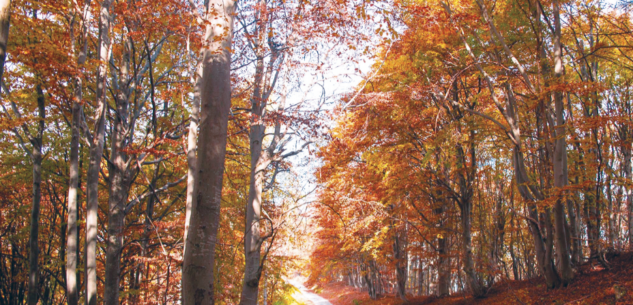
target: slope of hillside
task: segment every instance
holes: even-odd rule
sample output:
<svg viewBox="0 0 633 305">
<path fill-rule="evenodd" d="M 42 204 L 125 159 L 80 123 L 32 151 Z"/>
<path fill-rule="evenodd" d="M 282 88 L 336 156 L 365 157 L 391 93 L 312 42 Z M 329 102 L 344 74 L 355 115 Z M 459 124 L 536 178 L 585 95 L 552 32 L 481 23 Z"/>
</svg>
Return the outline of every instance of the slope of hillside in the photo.
<svg viewBox="0 0 633 305">
<path fill-rule="evenodd" d="M 341 283 L 335 283 L 324 288 L 321 295 L 335 305 L 376 304 L 396 305 L 405 304 L 459 305 L 466 304 L 554 304 L 558 305 L 569 304 L 633 304 L 633 253 L 627 253 L 611 257 L 609 261 L 611 269 L 606 271 L 598 262 L 585 263 L 577 270 L 576 277 L 573 283 L 569 287 L 551 290 L 547 290 L 541 278 L 522 281 L 508 281 L 496 283 L 490 290 L 486 298 L 478 299 L 458 294 L 446 298 L 424 297 L 410 297 L 408 302 L 406 303 L 393 296 L 386 296 L 377 300 L 371 300 L 366 292 L 345 286 Z"/>
</svg>

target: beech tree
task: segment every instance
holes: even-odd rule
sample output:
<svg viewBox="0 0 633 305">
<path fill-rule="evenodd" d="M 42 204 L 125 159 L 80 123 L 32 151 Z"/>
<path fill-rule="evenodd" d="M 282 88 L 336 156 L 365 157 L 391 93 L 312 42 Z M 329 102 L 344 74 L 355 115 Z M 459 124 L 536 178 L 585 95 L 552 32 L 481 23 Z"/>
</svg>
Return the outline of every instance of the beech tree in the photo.
<svg viewBox="0 0 633 305">
<path fill-rule="evenodd" d="M 68 207 L 67 209 L 68 217 L 66 260 L 66 291 L 69 305 L 75 305 L 79 303 L 79 288 L 77 276 L 79 245 L 78 219 L 79 213 L 78 207 L 79 195 L 79 154 L 80 130 L 82 127 L 82 121 L 83 107 L 82 103 L 83 95 L 83 90 L 82 86 L 83 80 L 80 74 L 76 73 L 72 78 L 74 94 L 72 103 L 71 140 L 70 147 L 69 170 Z M 87 28 L 86 24 L 88 11 L 90 2 L 85 2 L 82 8 L 79 3 L 75 6 L 70 27 L 70 40 L 72 52 L 76 54 L 76 60 L 77 68 L 83 67 L 87 58 Z M 75 29 L 75 24 L 78 24 L 77 29 Z"/>
<path fill-rule="evenodd" d="M 207 23 L 202 52 L 202 74 L 199 86 L 201 103 L 200 110 L 200 131 L 198 143 L 197 168 L 199 172 L 194 188 L 195 199 L 192 205 L 191 221 L 186 241 L 187 245 L 184 255 L 183 276 L 183 304 L 214 304 L 214 259 L 220 213 L 220 203 L 222 195 L 222 186 L 227 138 L 228 115 L 231 103 L 231 88 L 230 77 L 231 49 L 235 1 L 207 1 L 205 15 Z"/>
<path fill-rule="evenodd" d="M 4 67 L 6 59 L 7 46 L 9 37 L 9 33 L 11 10 L 11 0 L 7 0 L 0 3 L 0 65 L 0 80 L 4 72 Z"/>
</svg>

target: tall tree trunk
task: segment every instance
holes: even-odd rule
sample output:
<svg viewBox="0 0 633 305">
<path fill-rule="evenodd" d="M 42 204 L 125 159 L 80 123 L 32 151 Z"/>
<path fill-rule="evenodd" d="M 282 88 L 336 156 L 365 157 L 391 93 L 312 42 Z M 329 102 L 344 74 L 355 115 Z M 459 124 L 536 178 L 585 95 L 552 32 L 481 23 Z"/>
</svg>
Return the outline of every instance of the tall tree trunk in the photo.
<svg viewBox="0 0 633 305">
<path fill-rule="evenodd" d="M 437 269 L 438 274 L 437 281 L 437 289 L 436 294 L 440 297 L 448 296 L 450 292 L 449 290 L 450 280 L 450 261 L 448 256 L 447 233 L 448 231 L 444 230 L 439 234 L 437 236 L 437 247 L 436 249 L 438 254 Z M 439 190 L 436 198 L 440 198 L 440 202 L 435 203 L 440 205 L 433 210 L 434 215 L 439 218 L 438 223 L 438 227 L 443 229 L 446 222 L 443 214 L 447 204 L 443 200 L 444 196 L 443 191 Z M 439 164 L 440 157 L 439 152 L 436 152 L 435 157 Z M 445 167 L 442 171 L 446 171 Z M 448 176 L 445 172 L 444 176 Z"/>
<path fill-rule="evenodd" d="M 450 275 L 450 263 L 448 255 L 448 248 L 447 241 L 444 235 L 438 237 L 438 264 L 437 295 L 440 297 L 444 297 L 449 295 Z"/>
<path fill-rule="evenodd" d="M 486 292 L 477 275 L 474 266 L 472 250 L 471 217 L 472 205 L 472 201 L 467 200 L 462 203 L 461 217 L 462 223 L 462 241 L 464 258 L 463 259 L 463 264 L 464 272 L 466 275 L 468 286 L 473 296 L 477 298 L 485 296 Z"/>
<path fill-rule="evenodd" d="M 458 202 L 461 212 L 462 231 L 463 261 L 463 268 L 466 275 L 468 288 L 470 289 L 473 296 L 478 298 L 485 296 L 486 292 L 475 270 L 472 251 L 472 209 L 473 185 L 472 181 L 476 174 L 476 166 L 474 137 L 474 133 L 470 132 L 470 138 L 469 153 L 471 160 L 471 168 L 467 168 L 466 157 L 462 144 L 457 144 L 457 156 L 458 168 L 468 169 L 468 173 L 464 170 L 458 174 L 460 196 L 461 200 Z"/>
<path fill-rule="evenodd" d="M 572 263 L 575 264 L 580 264 L 582 249 L 580 235 L 579 218 L 577 210 L 574 205 L 574 200 L 569 199 L 566 200 L 569 219 L 570 231 L 570 237 L 569 239 L 570 243 Z"/>
<path fill-rule="evenodd" d="M 257 303 L 258 289 L 262 268 L 261 257 L 261 247 L 263 240 L 261 236 L 260 226 L 262 206 L 263 173 L 266 167 L 261 163 L 261 141 L 265 127 L 261 126 L 251 126 L 251 135 L 256 134 L 252 137 L 251 144 L 251 164 L 253 169 L 251 172 L 251 179 L 247 211 L 245 242 L 245 266 L 243 286 L 240 304 L 244 305 Z"/>
<path fill-rule="evenodd" d="M 6 58 L 8 41 L 10 23 L 11 5 L 11 0 L 0 0 L 0 82 L 3 78 L 4 67 Z M 1 86 L 0 89 L 1 92 Z"/>
<path fill-rule="evenodd" d="M 628 208 L 628 229 L 629 249 L 633 251 L 633 189 L 629 186 L 625 186 L 625 190 L 626 204 Z M 630 181 L 633 179 L 632 160 L 632 152 L 630 139 L 625 140 L 625 146 L 623 150 L 624 168 L 624 174 L 626 181 Z"/>
<path fill-rule="evenodd" d="M 615 249 L 616 239 L 616 230 L 615 226 L 616 220 L 616 212 L 614 208 L 613 202 L 612 185 L 612 179 L 611 175 L 607 175 L 606 189 L 608 206 L 607 208 L 609 220 L 608 221 L 608 245 L 609 251 L 613 251 Z M 610 164 L 609 167 L 613 167 Z"/>
<path fill-rule="evenodd" d="M 365 282 L 367 286 L 369 297 L 373 300 L 377 299 L 377 294 L 375 284 L 374 280 L 373 282 L 374 272 L 371 270 L 367 270 L 372 268 L 364 268 L 365 270 L 363 270 Z"/>
<path fill-rule="evenodd" d="M 240 302 L 241 305 L 253 305 L 257 304 L 258 291 L 262 268 L 262 264 L 260 261 L 262 240 L 260 229 L 260 225 L 262 209 L 262 196 L 264 172 L 270 162 L 266 153 L 262 151 L 263 140 L 265 131 L 265 127 L 262 116 L 264 109 L 264 102 L 262 99 L 262 89 L 261 85 L 264 71 L 263 56 L 258 56 L 256 68 L 255 81 L 255 87 L 252 99 L 250 138 L 250 146 L 251 164 L 249 194 L 248 201 L 246 207 L 246 221 L 244 242 L 245 260 L 245 265 L 243 285 Z"/>
<path fill-rule="evenodd" d="M 556 137 L 553 162 L 554 168 L 554 186 L 559 189 L 567 186 L 568 182 L 567 149 L 564 115 L 563 93 L 557 90 L 554 94 L 556 124 Z M 554 214 L 556 233 L 556 243 L 558 259 L 562 284 L 566 286 L 570 283 L 573 278 L 573 274 L 566 235 L 565 214 L 563 202 L 568 200 L 565 194 L 568 192 L 563 192 L 563 196 L 559 196 L 554 207 Z M 554 35 L 554 58 L 555 64 L 554 71 L 557 81 L 562 81 L 563 73 L 562 51 L 561 40 L 560 3 L 556 0 L 553 3 L 553 11 L 555 28 Z"/>
<path fill-rule="evenodd" d="M 403 301 L 407 301 L 406 296 L 406 286 L 408 274 L 407 270 L 408 266 L 408 258 L 406 250 L 406 228 L 395 228 L 396 231 L 394 235 L 393 252 L 394 250 L 394 258 L 396 262 L 396 270 L 397 292 L 398 297 Z"/>
<path fill-rule="evenodd" d="M 119 305 L 120 265 L 125 217 L 125 210 L 131 185 L 131 180 L 133 175 L 125 149 L 129 143 L 129 129 L 134 128 L 130 126 L 128 110 L 129 104 L 129 66 L 131 47 L 125 34 L 122 39 L 124 44 L 123 58 L 120 69 L 120 77 L 115 100 L 116 106 L 113 125 L 109 173 L 110 186 L 109 190 L 108 211 L 107 241 L 105 270 L 104 305 Z M 149 64 L 151 69 L 151 58 Z M 150 57 L 148 50 L 148 58 Z"/>
<path fill-rule="evenodd" d="M 68 196 L 68 225 L 67 237 L 66 276 L 67 300 L 69 305 L 74 305 L 78 304 L 78 293 L 76 273 L 78 256 L 77 255 L 78 245 L 77 241 L 78 235 L 77 219 L 78 213 L 78 198 L 79 176 L 79 130 L 81 111 L 81 82 L 75 80 L 75 99 L 72 106 L 72 130 L 70 160 L 70 176 Z"/>
<path fill-rule="evenodd" d="M 560 281 L 559 277 L 551 261 L 550 250 L 545 240 L 551 241 L 551 239 L 544 238 L 541 229 L 539 214 L 535 203 L 535 199 L 533 193 L 540 197 L 540 192 L 537 191 L 535 187 L 530 188 L 528 184 L 531 183 L 526 173 L 523 155 L 519 146 L 516 146 L 514 150 L 513 162 L 514 161 L 516 184 L 519 192 L 524 199 L 528 201 L 528 211 L 530 218 L 527 222 L 532 236 L 535 248 L 534 248 L 538 269 L 545 278 L 548 288 L 553 288 L 559 285 Z"/>
<path fill-rule="evenodd" d="M 492 260 L 494 268 L 499 268 L 499 264 L 503 264 L 504 268 L 506 271 L 506 277 L 509 278 L 506 262 L 502 259 L 505 253 L 505 238 L 506 232 L 505 228 L 506 226 L 507 216 L 503 212 L 504 195 L 503 192 L 503 182 L 496 182 L 498 190 L 498 194 L 496 200 L 496 227 L 494 239 L 494 245 L 492 255 Z M 485 230 L 485 227 L 481 226 L 481 230 Z"/>
<path fill-rule="evenodd" d="M 184 305 L 214 304 L 214 258 L 218 227 L 219 227 L 223 177 L 227 138 L 228 118 L 231 102 L 231 85 L 230 74 L 231 52 L 235 0 L 209 0 L 207 4 L 207 23 L 203 46 L 203 68 L 201 90 L 200 133 L 198 145 L 198 167 L 199 175 L 195 188 L 196 194 L 191 216 L 191 222 L 188 233 L 186 250 L 184 254 L 182 285 L 182 300 Z"/>
<path fill-rule="evenodd" d="M 201 76 L 202 72 L 201 67 L 201 63 L 196 70 L 196 75 L 192 81 L 194 84 L 194 97 L 192 103 L 192 110 L 190 116 L 190 123 L 187 141 L 187 163 L 188 167 L 187 178 L 186 204 L 185 215 L 184 246 L 185 248 L 187 244 L 187 238 L 191 220 L 191 214 L 193 202 L 193 197 L 195 193 L 195 184 L 198 175 L 196 150 L 197 146 L 199 116 L 200 98 L 200 93 L 202 81 Z M 182 249 L 184 253 L 187 249 Z"/>
<path fill-rule="evenodd" d="M 77 222 L 78 217 L 79 167 L 79 145 L 81 118 L 83 107 L 81 103 L 82 99 L 82 78 L 78 70 L 76 74 L 73 78 L 74 92 L 74 99 L 72 105 L 72 127 L 69 177 L 68 206 L 67 240 L 66 273 L 66 285 L 67 301 L 69 305 L 77 305 L 79 301 L 79 296 L 77 276 L 77 271 L 79 244 L 79 238 Z M 77 55 L 77 68 L 82 67 L 86 59 L 87 47 L 84 22 L 84 11 L 86 11 L 89 4 L 87 2 L 83 12 L 77 8 L 73 20 L 73 24 L 78 15 L 81 14 L 80 25 L 82 47 Z M 71 30 L 71 42 L 74 54 L 76 45 L 74 27 Z"/>
<path fill-rule="evenodd" d="M 418 272 L 417 270 L 418 276 L 417 282 L 418 288 L 417 295 L 421 297 L 424 293 L 425 283 L 426 272 L 428 271 L 428 267 L 423 269 L 422 261 L 420 257 L 417 257 L 418 263 Z"/>
<path fill-rule="evenodd" d="M 108 62 L 111 50 L 111 43 L 109 35 L 111 24 L 110 8 L 111 4 L 111 0 L 102 0 L 101 5 L 99 19 L 99 36 L 98 49 L 100 61 L 97 76 L 96 107 L 93 132 L 89 150 L 89 163 L 87 175 L 87 210 L 86 225 L 85 282 L 86 292 L 85 299 L 87 305 L 97 305 L 97 264 L 96 260 L 97 256 L 98 210 L 98 188 L 100 169 L 105 140 L 105 126 L 107 106 L 106 99 L 106 82 L 108 67 Z"/>
<path fill-rule="evenodd" d="M 32 206 L 30 223 L 29 248 L 29 285 L 27 299 L 27 304 L 34 305 L 38 303 L 39 293 L 39 270 L 38 266 L 39 248 L 38 242 L 41 194 L 42 170 L 42 154 L 43 136 L 45 125 L 45 114 L 44 95 L 40 84 L 36 84 L 36 88 L 39 119 L 38 124 L 38 129 L 36 135 L 29 140 L 33 147 L 32 151 L 33 175 Z"/>
<path fill-rule="evenodd" d="M 122 128 L 121 123 L 116 122 L 112 141 L 112 146 L 110 159 L 113 164 L 111 168 L 109 197 L 108 206 L 108 220 L 106 256 L 105 269 L 104 304 L 115 305 L 119 303 L 120 258 L 123 243 L 122 236 L 123 231 L 125 214 L 124 210 L 129 190 L 129 179 L 126 167 L 127 155 L 121 150 L 125 147 L 124 142 L 121 138 L 125 132 Z M 117 116 L 116 121 L 122 120 Z"/>
<path fill-rule="evenodd" d="M 19 296 L 19 292 L 18 294 L 19 289 L 18 285 L 19 282 L 16 280 L 18 271 L 18 267 L 17 265 L 18 261 L 14 259 L 10 259 L 10 268 L 9 272 L 10 276 L 10 282 L 11 282 L 9 294 L 9 305 L 14 305 L 23 303 Z M 18 251 L 13 241 L 9 240 L 10 245 L 11 249 L 11 257 L 18 257 Z"/>
<path fill-rule="evenodd" d="M 515 254 L 514 246 L 516 243 L 515 233 L 516 234 L 514 219 L 515 221 L 515 213 L 511 213 L 510 218 L 510 229 L 511 227 L 510 236 L 510 241 L 508 246 L 510 255 L 512 259 L 513 280 L 522 280 L 519 271 L 519 266 L 518 268 L 519 263 L 517 258 Z M 510 196 L 510 210 L 514 210 L 515 207 L 514 202 L 514 189 L 511 185 Z"/>
<path fill-rule="evenodd" d="M 281 66 L 275 67 L 275 63 L 280 56 L 279 48 L 270 43 L 272 38 L 268 37 L 268 43 L 272 53 L 266 68 L 264 64 L 265 55 L 263 46 L 266 35 L 266 26 L 260 25 L 256 30 L 258 38 L 253 42 L 253 47 L 256 54 L 256 61 L 253 94 L 251 98 L 251 115 L 249 140 L 250 144 L 251 166 L 250 176 L 249 195 L 246 207 L 246 219 L 244 245 L 245 255 L 245 267 L 243 285 L 240 304 L 244 305 L 257 303 L 259 282 L 265 258 L 261 259 L 261 247 L 264 240 L 271 236 L 261 237 L 261 233 L 262 196 L 264 185 L 264 172 L 271 163 L 280 137 L 280 124 L 276 123 L 273 138 L 268 148 L 264 149 L 263 145 L 266 128 L 264 117 L 268 99 L 275 85 Z M 265 1 L 260 1 L 262 5 L 266 5 Z M 260 13 L 258 10 L 258 18 Z"/>
</svg>

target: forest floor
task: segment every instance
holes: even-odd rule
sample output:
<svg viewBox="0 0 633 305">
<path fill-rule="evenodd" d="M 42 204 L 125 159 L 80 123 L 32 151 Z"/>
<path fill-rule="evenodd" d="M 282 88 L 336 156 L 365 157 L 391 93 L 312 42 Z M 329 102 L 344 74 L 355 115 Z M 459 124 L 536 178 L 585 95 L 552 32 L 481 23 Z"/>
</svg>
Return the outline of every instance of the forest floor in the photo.
<svg viewBox="0 0 633 305">
<path fill-rule="evenodd" d="M 541 278 L 521 281 L 507 281 L 495 283 L 485 298 L 475 299 L 467 295 L 457 294 L 445 298 L 427 297 L 409 297 L 408 302 L 404 302 L 392 295 L 388 295 L 376 300 L 371 300 L 366 292 L 346 285 L 342 283 L 334 283 L 323 288 L 320 295 L 335 305 L 378 304 L 392 305 L 409 304 L 416 305 L 421 304 L 444 305 L 485 304 L 554 304 L 558 305 L 569 304 L 633 304 L 633 253 L 627 253 L 609 258 L 610 270 L 604 269 L 598 262 L 594 261 L 581 265 L 577 272 L 574 280 L 568 287 L 548 290 Z M 616 290 L 618 295 L 618 299 L 616 302 Z"/>
</svg>

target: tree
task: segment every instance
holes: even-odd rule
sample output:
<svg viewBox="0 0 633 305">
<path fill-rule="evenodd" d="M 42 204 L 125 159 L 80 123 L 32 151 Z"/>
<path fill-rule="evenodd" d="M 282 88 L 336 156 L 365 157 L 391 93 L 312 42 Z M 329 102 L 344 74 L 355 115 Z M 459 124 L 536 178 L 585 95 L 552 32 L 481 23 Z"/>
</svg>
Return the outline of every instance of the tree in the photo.
<svg viewBox="0 0 633 305">
<path fill-rule="evenodd" d="M 81 121 L 81 117 L 83 113 L 82 100 L 83 96 L 82 87 L 83 82 L 81 76 L 78 72 L 73 78 L 74 92 L 74 98 L 72 104 L 72 127 L 70 161 L 69 159 L 70 166 L 68 200 L 68 229 L 66 252 L 66 291 L 69 305 L 77 305 L 79 301 L 79 290 L 77 278 L 77 270 L 79 247 L 79 239 L 77 222 L 79 214 L 78 208 L 79 194 L 79 148 Z M 76 44 L 80 48 L 76 58 L 76 63 L 79 69 L 84 65 L 87 57 L 87 45 L 86 34 L 87 28 L 85 25 L 86 16 L 90 3 L 87 1 L 83 7 L 77 6 L 75 7 L 70 29 L 71 43 L 74 53 Z M 79 40 L 81 44 L 77 44 L 74 25 L 76 21 L 79 25 Z"/>
<path fill-rule="evenodd" d="M 208 1 L 205 13 L 207 22 L 202 51 L 202 77 L 200 81 L 201 102 L 200 113 L 200 133 L 198 143 L 198 169 L 200 173 L 195 184 L 195 200 L 192 207 L 192 217 L 187 238 L 187 243 L 183 266 L 183 304 L 214 304 L 214 274 L 213 270 L 216 240 L 219 222 L 226 147 L 228 118 L 231 101 L 230 67 L 231 59 L 231 47 L 235 2 L 227 0 Z"/>
<path fill-rule="evenodd" d="M 110 37 L 111 19 L 110 11 L 111 7 L 111 0 L 105 0 L 100 3 L 99 18 L 98 57 L 99 62 L 96 80 L 96 96 L 95 111 L 93 119 L 94 128 L 90 128 L 89 162 L 86 180 L 86 195 L 87 202 L 85 260 L 85 276 L 86 280 L 85 289 L 86 304 L 91 305 L 97 305 L 97 247 L 98 213 L 98 188 L 102 157 L 105 141 L 105 128 L 107 107 L 106 96 L 106 81 L 108 68 L 107 64 L 109 60 L 112 46 Z"/>
<path fill-rule="evenodd" d="M 8 40 L 9 36 L 9 32 L 11 9 L 11 0 L 3 0 L 0 4 L 0 79 L 1 81 L 4 71 L 4 66 L 6 58 Z"/>
</svg>

